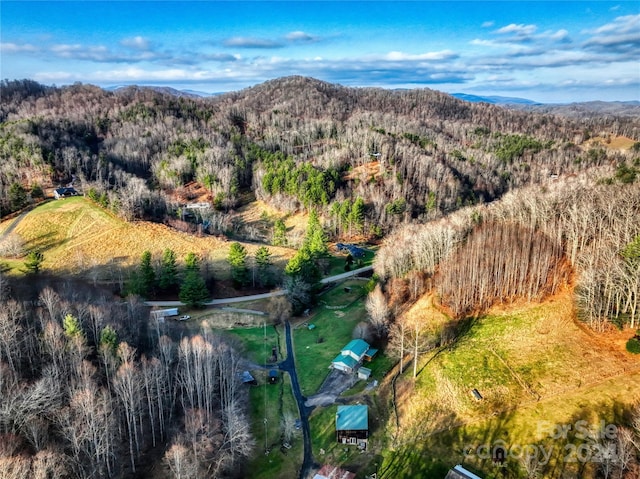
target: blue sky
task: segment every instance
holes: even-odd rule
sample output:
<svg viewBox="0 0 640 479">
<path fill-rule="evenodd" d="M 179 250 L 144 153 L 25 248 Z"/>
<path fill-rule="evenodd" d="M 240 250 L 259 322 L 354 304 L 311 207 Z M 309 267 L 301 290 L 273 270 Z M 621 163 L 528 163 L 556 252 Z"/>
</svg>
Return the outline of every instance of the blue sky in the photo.
<svg viewBox="0 0 640 479">
<path fill-rule="evenodd" d="M 116 85 L 158 85 L 208 92 L 236 90 L 284 75 L 303 75 L 349 86 L 373 86 L 389 88 L 429 88 L 450 92 L 524 97 L 543 102 L 560 102 L 598 100 L 640 100 L 640 2 L 636 0 L 583 2 L 559 1 L 525 1 L 369 2 L 347 1 L 242 2 L 62 1 L 38 2 L 1 0 L 0 5 L 0 76 L 4 79 L 30 78 L 46 84 L 90 83 L 105 87 Z"/>
</svg>

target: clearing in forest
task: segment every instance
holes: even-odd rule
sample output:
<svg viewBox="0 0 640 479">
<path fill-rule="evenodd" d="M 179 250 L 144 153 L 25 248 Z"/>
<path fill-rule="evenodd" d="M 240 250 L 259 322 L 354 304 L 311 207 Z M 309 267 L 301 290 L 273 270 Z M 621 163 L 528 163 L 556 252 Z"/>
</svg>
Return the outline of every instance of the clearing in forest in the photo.
<svg viewBox="0 0 640 479">
<path fill-rule="evenodd" d="M 227 256 L 231 242 L 207 235 L 201 237 L 177 231 L 165 225 L 145 221 L 127 222 L 123 220 L 85 198 L 77 197 L 45 203 L 29 212 L 12 231 L 21 238 L 27 251 L 32 250 L 42 251 L 44 255 L 43 270 L 60 275 L 77 275 L 99 281 L 113 281 L 121 273 L 121 269 L 138 264 L 143 251 L 149 250 L 155 259 L 160 259 L 164 249 L 172 249 L 180 261 L 191 251 L 206 260 L 214 276 L 219 279 L 228 277 Z M 293 255 L 293 251 L 287 248 L 269 246 L 274 264 L 283 264 Z M 248 255 L 252 256 L 260 244 L 246 243 Z M 5 229 L 9 224 L 1 224 L 0 230 Z"/>
</svg>

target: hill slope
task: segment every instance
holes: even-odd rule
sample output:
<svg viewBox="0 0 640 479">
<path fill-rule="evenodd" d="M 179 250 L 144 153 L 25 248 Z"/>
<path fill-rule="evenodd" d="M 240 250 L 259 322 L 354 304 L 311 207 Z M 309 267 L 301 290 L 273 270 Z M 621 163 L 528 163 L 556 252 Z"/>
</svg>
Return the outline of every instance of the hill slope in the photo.
<svg viewBox="0 0 640 479">
<path fill-rule="evenodd" d="M 634 357 L 624 351 L 624 342 L 628 335 L 617 331 L 598 337 L 576 322 L 571 288 L 539 304 L 494 309 L 478 319 L 458 340 L 437 354 L 426 354 L 421 360 L 417 380 L 411 380 L 411 368 L 397 383 L 400 431 L 396 431 L 394 417 L 388 424 L 389 434 L 397 438 L 398 448 L 385 453 L 384 471 L 394 477 L 440 477 L 454 464 L 463 463 L 483 471 L 483 476 L 500 473 L 492 459 L 493 447 L 506 447 L 508 477 L 526 477 L 521 456 L 526 445 L 536 445 L 536 452 L 542 460 L 542 447 L 551 454 L 537 466 L 540 477 L 560 477 L 560 473 L 582 477 L 595 477 L 597 466 L 595 460 L 565 462 L 573 443 L 577 448 L 592 442 L 581 438 L 575 422 L 595 433 L 601 422 L 621 425 L 626 422 L 625 411 L 629 411 L 640 395 L 640 366 Z M 424 318 L 430 315 L 430 299 L 425 297 L 414 305 L 405 315 Z M 551 437 L 557 425 L 571 425 L 566 437 Z M 470 391 L 477 389 L 484 399 L 476 401 Z"/>
<path fill-rule="evenodd" d="M 218 279 L 227 278 L 228 272 L 227 257 L 230 243 L 213 236 L 197 236 L 177 231 L 165 225 L 143 221 L 126 222 L 84 198 L 76 197 L 46 203 L 36 208 L 23 217 L 13 231 L 22 239 L 27 250 L 40 250 L 44 255 L 43 269 L 61 276 L 76 275 L 98 281 L 118 281 L 121 274 L 133 265 L 138 265 L 143 252 L 149 250 L 155 258 L 160 258 L 164 249 L 172 249 L 181 261 L 188 253 L 193 252 L 206 260 L 210 272 Z M 269 246 L 274 263 L 284 263 L 293 253 L 290 249 Z M 249 255 L 253 254 L 259 245 L 245 243 Z M 9 220 L 0 225 L 0 230 L 6 229 L 13 220 Z"/>
<path fill-rule="evenodd" d="M 178 97 L 169 93 L 142 88 L 127 88 L 114 93 L 86 85 L 57 88 L 38 88 L 38 84 L 3 83 L 0 136 L 0 215 L 19 208 L 42 186 L 58 186 L 74 179 L 82 191 L 92 189 L 123 217 L 161 220 L 180 214 L 188 184 L 198 184 L 208 191 L 208 200 L 224 214 L 244 203 L 252 194 L 282 210 L 319 209 L 334 222 L 337 233 L 354 228 L 331 204 L 339 201 L 344 213 L 357 198 L 364 200 L 364 216 L 358 227 L 366 235 L 383 233 L 399 223 L 432 219 L 469 204 L 492 201 L 512 189 L 531 184 L 544 184 L 551 175 L 571 175 L 595 167 L 610 167 L 632 159 L 633 151 L 586 143 L 590 137 L 614 138 L 625 135 L 632 146 L 640 137 L 640 128 L 636 119 L 599 116 L 575 120 L 552 115 L 509 110 L 495 105 L 469 103 L 429 89 L 398 91 L 348 88 L 304 77 L 286 77 L 237 92 L 209 98 Z M 14 183 L 26 191 L 8 194 Z"/>
</svg>

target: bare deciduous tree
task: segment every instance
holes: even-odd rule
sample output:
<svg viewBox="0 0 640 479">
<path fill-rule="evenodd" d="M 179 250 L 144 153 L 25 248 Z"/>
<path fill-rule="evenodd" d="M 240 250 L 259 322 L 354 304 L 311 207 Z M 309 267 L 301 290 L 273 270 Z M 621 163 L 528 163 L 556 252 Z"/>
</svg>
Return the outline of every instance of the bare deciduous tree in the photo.
<svg viewBox="0 0 640 479">
<path fill-rule="evenodd" d="M 387 300 L 379 284 L 377 284 L 372 292 L 368 294 L 365 305 L 371 323 L 378 337 L 383 337 L 386 333 L 388 329 L 388 321 L 390 316 L 390 312 Z"/>
</svg>

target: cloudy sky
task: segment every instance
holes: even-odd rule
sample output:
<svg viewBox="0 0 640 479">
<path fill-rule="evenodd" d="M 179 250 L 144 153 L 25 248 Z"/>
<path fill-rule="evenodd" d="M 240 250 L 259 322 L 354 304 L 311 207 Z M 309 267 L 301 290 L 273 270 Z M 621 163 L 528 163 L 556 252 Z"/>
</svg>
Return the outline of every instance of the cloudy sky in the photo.
<svg viewBox="0 0 640 479">
<path fill-rule="evenodd" d="M 0 6 L 0 76 L 4 79 L 30 78 L 46 84 L 92 83 L 104 87 L 129 84 L 169 86 L 212 93 L 239 89 L 285 75 L 302 75 L 350 86 L 376 86 L 388 88 L 429 88 L 449 92 L 523 97 L 543 102 L 561 102 L 595 100 L 640 100 L 640 3 L 636 0 L 582 2 L 558 1 L 525 1 L 368 2 L 348 1 L 238 2 L 66 1 L 1 1 Z"/>
</svg>

